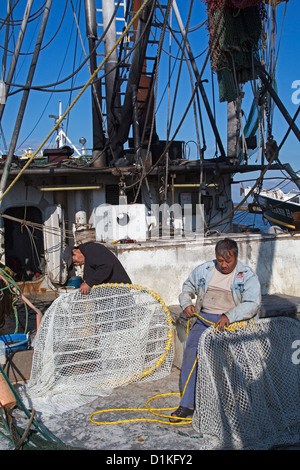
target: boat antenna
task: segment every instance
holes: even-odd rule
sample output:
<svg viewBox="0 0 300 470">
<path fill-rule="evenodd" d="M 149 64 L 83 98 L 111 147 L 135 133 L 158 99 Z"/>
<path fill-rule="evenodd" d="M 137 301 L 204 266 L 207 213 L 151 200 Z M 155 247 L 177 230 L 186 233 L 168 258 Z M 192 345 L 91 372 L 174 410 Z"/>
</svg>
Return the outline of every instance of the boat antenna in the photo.
<svg viewBox="0 0 300 470">
<path fill-rule="evenodd" d="M 56 136 L 57 147 L 59 148 L 63 147 L 66 143 L 66 135 L 63 130 L 63 126 L 62 121 L 61 121 L 58 126 L 57 131 L 57 138 Z M 60 100 L 59 101 L 59 115 L 49 115 L 50 118 L 54 118 L 55 120 L 55 125 L 61 120 L 62 114 L 62 104 Z"/>
<path fill-rule="evenodd" d="M 55 125 L 58 124 L 57 131 L 57 135 L 56 140 L 57 144 L 57 148 L 61 148 L 65 146 L 67 141 L 69 143 L 77 154 L 78 156 L 82 156 L 78 150 L 67 136 L 63 129 L 63 126 L 62 121 L 67 118 L 64 117 L 62 120 L 62 104 L 60 100 L 59 101 L 59 115 L 49 115 L 50 118 L 54 118 L 55 120 Z"/>
</svg>

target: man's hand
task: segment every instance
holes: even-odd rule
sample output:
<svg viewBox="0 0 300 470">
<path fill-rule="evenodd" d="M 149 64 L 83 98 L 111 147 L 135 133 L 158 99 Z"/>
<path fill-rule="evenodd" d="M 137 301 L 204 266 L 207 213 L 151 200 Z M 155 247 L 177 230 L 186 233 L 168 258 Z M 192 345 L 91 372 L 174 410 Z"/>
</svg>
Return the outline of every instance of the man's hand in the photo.
<svg viewBox="0 0 300 470">
<path fill-rule="evenodd" d="M 82 294 L 88 294 L 91 288 L 86 282 L 84 282 L 80 285 L 79 292 Z"/>
<path fill-rule="evenodd" d="M 222 314 L 220 318 L 219 318 L 215 324 L 215 325 L 220 331 L 224 330 L 224 328 L 229 326 L 230 323 L 228 317 L 224 314 Z"/>
<path fill-rule="evenodd" d="M 191 306 L 186 307 L 183 312 L 186 318 L 190 318 L 194 316 L 195 312 L 195 309 L 193 305 L 189 305 Z"/>
</svg>

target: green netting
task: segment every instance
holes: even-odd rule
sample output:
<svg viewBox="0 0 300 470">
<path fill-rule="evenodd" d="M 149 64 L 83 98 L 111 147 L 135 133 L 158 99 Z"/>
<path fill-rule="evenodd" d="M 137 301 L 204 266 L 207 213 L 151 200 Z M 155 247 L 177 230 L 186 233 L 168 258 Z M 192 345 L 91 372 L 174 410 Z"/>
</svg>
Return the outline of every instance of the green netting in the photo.
<svg viewBox="0 0 300 470">
<path fill-rule="evenodd" d="M 237 98 L 239 94 L 238 86 L 257 76 L 254 66 L 258 59 L 258 45 L 262 29 L 261 22 L 261 16 L 259 7 L 255 6 L 236 11 L 225 8 L 220 8 L 208 11 L 211 54 L 211 66 L 213 71 L 217 72 L 219 87 L 219 101 L 231 101 Z"/>
</svg>

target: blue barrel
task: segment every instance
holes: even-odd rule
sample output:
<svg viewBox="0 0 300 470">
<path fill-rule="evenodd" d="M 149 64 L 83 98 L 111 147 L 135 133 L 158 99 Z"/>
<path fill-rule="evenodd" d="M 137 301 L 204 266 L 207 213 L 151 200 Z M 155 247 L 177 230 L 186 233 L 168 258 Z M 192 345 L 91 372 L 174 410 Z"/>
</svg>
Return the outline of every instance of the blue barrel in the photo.
<svg viewBox="0 0 300 470">
<path fill-rule="evenodd" d="M 9 334 L 11 335 L 6 335 L 0 336 L 0 340 L 1 340 L 5 343 L 6 351 L 7 354 L 14 352 L 28 349 L 30 340 L 30 336 L 25 334 Z"/>
<path fill-rule="evenodd" d="M 82 279 L 80 276 L 74 276 L 70 278 L 69 277 L 67 284 L 67 286 L 72 286 L 76 288 L 74 289 L 78 289 L 80 286 Z"/>
</svg>

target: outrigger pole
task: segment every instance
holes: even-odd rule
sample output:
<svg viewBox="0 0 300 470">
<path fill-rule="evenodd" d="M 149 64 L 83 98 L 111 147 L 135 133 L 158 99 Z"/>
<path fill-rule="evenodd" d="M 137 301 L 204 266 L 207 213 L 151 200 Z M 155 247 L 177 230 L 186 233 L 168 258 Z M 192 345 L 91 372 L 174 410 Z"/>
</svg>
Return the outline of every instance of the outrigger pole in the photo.
<svg viewBox="0 0 300 470">
<path fill-rule="evenodd" d="M 199 87 L 200 91 L 209 120 L 212 127 L 221 156 L 226 157 L 225 152 L 220 135 L 218 131 L 214 117 L 210 107 L 204 87 L 202 82 L 200 79 L 199 83 Z M 177 5 L 175 0 L 173 0 L 173 8 L 183 39 L 185 39 L 185 46 L 190 59 L 195 76 L 198 82 L 199 74 L 200 76 L 194 57 L 192 53 L 191 47 L 187 38 L 187 34 L 184 27 Z"/>
<path fill-rule="evenodd" d="M 22 98 L 11 141 L 7 157 L 6 158 L 2 176 L 0 184 L 0 209 L 1 207 L 2 199 L 1 197 L 5 189 L 10 169 L 11 164 L 16 146 L 25 110 L 29 94 L 30 89 L 35 71 L 37 62 L 45 30 L 47 23 L 50 10 L 52 2 L 52 0 L 47 0 L 36 44 L 27 78 L 26 84 L 24 89 Z"/>
<path fill-rule="evenodd" d="M 280 99 L 272 86 L 272 80 L 271 78 L 263 67 L 259 67 L 258 70 L 259 75 L 262 82 L 266 91 L 268 91 L 271 97 L 275 103 L 292 130 L 299 141 L 300 141 L 300 131 L 299 129 L 290 115 Z"/>
</svg>

